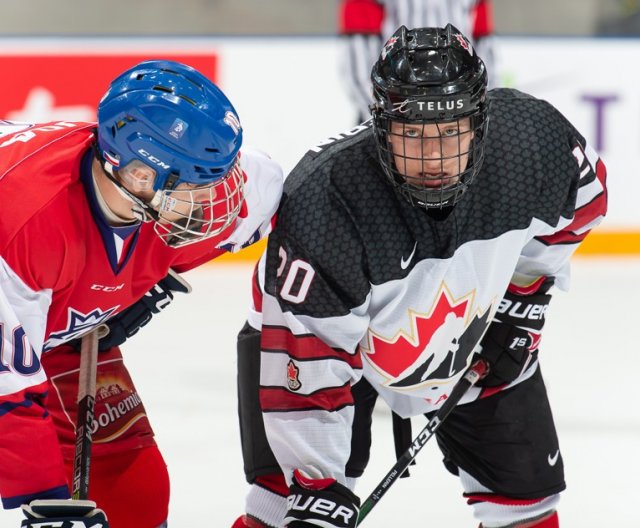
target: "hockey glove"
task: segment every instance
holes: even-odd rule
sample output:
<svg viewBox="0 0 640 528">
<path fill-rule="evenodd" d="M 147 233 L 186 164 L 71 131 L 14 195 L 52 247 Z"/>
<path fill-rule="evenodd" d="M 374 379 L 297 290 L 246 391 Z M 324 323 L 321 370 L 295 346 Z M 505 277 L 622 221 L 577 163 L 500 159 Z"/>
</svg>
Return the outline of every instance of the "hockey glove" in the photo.
<svg viewBox="0 0 640 528">
<path fill-rule="evenodd" d="M 295 470 L 287 501 L 287 512 L 284 523 L 287 528 L 314 528 L 319 526 L 325 528 L 355 528 L 360 504 L 359 498 L 346 487 L 331 478 L 316 480 L 305 477 L 299 470 Z"/>
<path fill-rule="evenodd" d="M 60 500 L 35 500 L 26 505 L 21 506 L 26 519 L 22 521 L 20 528 L 110 528 L 105 513 L 96 507 L 96 503 L 89 500 Z"/>
<path fill-rule="evenodd" d="M 104 351 L 123 343 L 151 320 L 153 314 L 157 314 L 169 304 L 174 298 L 173 292 L 190 293 L 191 287 L 186 280 L 170 269 L 169 274 L 161 280 L 139 300 L 129 307 L 114 316 L 104 323 L 103 327 L 106 333 L 102 334 L 99 343 L 99 351 Z M 80 351 L 80 339 L 71 341 L 71 345 Z"/>
<path fill-rule="evenodd" d="M 534 292 L 525 295 L 508 290 L 498 308 L 497 312 L 481 342 L 481 357 L 489 363 L 489 370 L 488 375 L 478 382 L 478 386 L 493 387 L 508 384 L 515 380 L 537 356 L 538 348 L 540 342 L 541 332 L 545 322 L 546 313 L 551 297 L 547 292 L 553 284 L 553 279 L 546 278 Z"/>
</svg>

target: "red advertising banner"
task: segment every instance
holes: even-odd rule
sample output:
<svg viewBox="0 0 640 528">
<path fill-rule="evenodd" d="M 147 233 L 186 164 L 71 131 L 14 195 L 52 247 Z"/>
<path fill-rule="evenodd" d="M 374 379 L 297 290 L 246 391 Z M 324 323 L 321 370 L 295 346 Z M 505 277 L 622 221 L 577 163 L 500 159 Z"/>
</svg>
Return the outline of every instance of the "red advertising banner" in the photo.
<svg viewBox="0 0 640 528">
<path fill-rule="evenodd" d="M 205 54 L 191 54 L 187 53 L 175 54 L 160 53 L 136 54 L 116 53 L 61 54 L 51 55 L 35 53 L 31 55 L 0 55 L 0 69 L 3 81 L 0 85 L 0 119 L 27 122 L 43 122 L 57 120 L 95 121 L 97 104 L 112 80 L 125 70 L 139 62 L 151 59 L 164 59 L 178 61 L 192 66 L 216 83 L 217 77 L 218 58 L 215 53 Z"/>
</svg>

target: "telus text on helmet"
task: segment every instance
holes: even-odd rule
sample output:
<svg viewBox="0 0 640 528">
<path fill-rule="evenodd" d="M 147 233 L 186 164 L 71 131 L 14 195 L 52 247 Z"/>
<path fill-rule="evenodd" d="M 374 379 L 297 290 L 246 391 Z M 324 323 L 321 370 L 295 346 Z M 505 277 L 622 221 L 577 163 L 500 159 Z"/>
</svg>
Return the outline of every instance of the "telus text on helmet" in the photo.
<svg viewBox="0 0 640 528">
<path fill-rule="evenodd" d="M 459 114 L 472 110 L 472 104 L 468 94 L 462 94 L 458 97 L 440 98 L 436 99 L 420 98 L 409 98 L 393 104 L 393 111 L 404 115 L 409 118 L 421 119 L 428 118 L 441 118 L 443 115 L 453 117 Z"/>
<path fill-rule="evenodd" d="M 435 101 L 413 101 L 420 111 L 438 111 L 447 110 L 462 109 L 464 106 L 464 99 L 455 99 L 457 100 Z"/>
<path fill-rule="evenodd" d="M 468 100 L 465 98 L 459 98 L 457 99 L 435 100 L 422 100 L 408 99 L 394 105 L 397 112 L 433 112 L 444 111 L 461 110 L 465 108 Z"/>
</svg>

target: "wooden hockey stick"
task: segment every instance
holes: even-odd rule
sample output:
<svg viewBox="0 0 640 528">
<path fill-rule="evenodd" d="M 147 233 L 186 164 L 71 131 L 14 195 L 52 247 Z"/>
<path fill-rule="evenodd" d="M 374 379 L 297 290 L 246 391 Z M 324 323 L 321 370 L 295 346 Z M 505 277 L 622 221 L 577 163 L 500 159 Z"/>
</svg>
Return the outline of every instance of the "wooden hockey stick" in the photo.
<svg viewBox="0 0 640 528">
<path fill-rule="evenodd" d="M 458 382 L 445 402 L 414 440 L 412 444 L 403 454 L 361 506 L 356 525 L 359 526 L 363 520 L 392 485 L 410 465 L 420 451 L 471 387 L 475 385 L 488 371 L 488 366 L 485 361 L 480 359 L 475 362 Z"/>
<path fill-rule="evenodd" d="M 73 473 L 72 498 L 76 500 L 84 500 L 88 499 L 91 446 L 91 430 L 93 424 L 96 386 L 98 347 L 98 341 L 104 334 L 105 326 L 101 325 L 82 337 L 81 344 L 77 408 L 76 428 L 75 451 Z"/>
</svg>

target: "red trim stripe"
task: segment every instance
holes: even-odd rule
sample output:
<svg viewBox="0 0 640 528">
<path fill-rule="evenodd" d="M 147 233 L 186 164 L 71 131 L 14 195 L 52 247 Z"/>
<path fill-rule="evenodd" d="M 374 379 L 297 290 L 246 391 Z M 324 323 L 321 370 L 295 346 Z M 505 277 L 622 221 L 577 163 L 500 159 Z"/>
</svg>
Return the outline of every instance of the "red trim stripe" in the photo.
<svg viewBox="0 0 640 528">
<path fill-rule="evenodd" d="M 489 397 L 500 392 L 508 385 L 507 383 L 503 383 L 503 384 L 493 387 L 483 388 L 481 391 L 479 398 L 482 399 L 488 397 Z"/>
<path fill-rule="evenodd" d="M 537 237 L 537 239 L 548 245 L 578 243 L 585 239 L 589 231 L 583 233 L 579 235 L 574 231 L 586 225 L 599 216 L 604 216 L 607 210 L 608 194 L 606 188 L 606 167 L 600 158 L 596 163 L 596 177 L 603 187 L 603 192 L 599 194 L 588 203 L 576 209 L 573 221 L 563 230 L 555 234 L 544 237 Z"/>
<path fill-rule="evenodd" d="M 518 295 L 526 296 L 531 295 L 537 292 L 540 287 L 544 282 L 547 278 L 547 276 L 541 276 L 529 285 L 517 285 L 511 282 L 507 288 L 508 292 Z"/>
<path fill-rule="evenodd" d="M 362 361 L 360 353 L 350 354 L 341 349 L 333 349 L 320 339 L 311 334 L 295 335 L 287 327 L 263 326 L 262 335 L 261 347 L 263 351 L 285 352 L 294 359 L 303 360 L 337 359 L 345 362 L 355 369 L 362 369 Z"/>
<path fill-rule="evenodd" d="M 539 240 L 548 245 L 574 243 L 578 243 L 585 239 L 590 231 L 578 234 L 573 231 L 586 225 L 591 221 L 599 216 L 603 216 L 606 211 L 606 193 L 603 192 L 597 196 L 590 202 L 584 206 L 576 210 L 573 221 L 565 228 L 559 232 L 549 236 L 537 237 Z"/>
<path fill-rule="evenodd" d="M 282 473 L 275 473 L 271 474 L 263 475 L 256 477 L 255 484 L 266 489 L 271 492 L 285 498 L 289 495 L 289 488 Z"/>
<path fill-rule="evenodd" d="M 260 401 L 261 407 L 264 412 L 285 412 L 290 411 L 313 410 L 336 411 L 348 405 L 353 405 L 353 398 L 351 391 L 350 384 L 348 383 L 343 386 L 323 390 L 307 395 L 297 394 L 284 388 L 276 387 L 260 387 Z"/>
<path fill-rule="evenodd" d="M 463 496 L 467 499 L 467 503 L 470 505 L 480 502 L 486 502 L 503 505 L 512 506 L 524 506 L 533 505 L 542 502 L 547 497 L 532 499 L 521 499 L 488 493 L 464 493 Z"/>
</svg>

